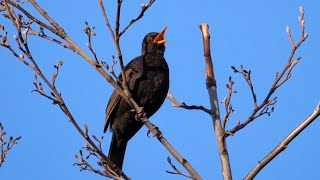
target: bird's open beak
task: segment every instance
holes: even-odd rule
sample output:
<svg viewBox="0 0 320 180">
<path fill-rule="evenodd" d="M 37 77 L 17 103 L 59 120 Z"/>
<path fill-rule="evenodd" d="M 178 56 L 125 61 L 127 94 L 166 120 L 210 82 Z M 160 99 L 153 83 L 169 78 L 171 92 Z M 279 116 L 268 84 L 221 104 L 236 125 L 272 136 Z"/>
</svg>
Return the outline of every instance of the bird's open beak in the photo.
<svg viewBox="0 0 320 180">
<path fill-rule="evenodd" d="M 168 41 L 169 40 L 165 40 L 164 37 L 164 35 L 167 29 L 167 27 L 165 27 L 154 39 L 154 43 L 159 44 L 157 45 L 162 45 Z"/>
</svg>

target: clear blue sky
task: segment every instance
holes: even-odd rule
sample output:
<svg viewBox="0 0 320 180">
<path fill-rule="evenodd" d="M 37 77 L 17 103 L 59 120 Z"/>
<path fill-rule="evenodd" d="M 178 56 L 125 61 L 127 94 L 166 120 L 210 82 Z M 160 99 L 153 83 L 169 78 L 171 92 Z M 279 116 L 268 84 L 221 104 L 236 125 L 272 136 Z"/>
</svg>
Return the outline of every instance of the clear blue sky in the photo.
<svg viewBox="0 0 320 180">
<path fill-rule="evenodd" d="M 279 102 L 275 105 L 275 112 L 271 117 L 264 116 L 232 137 L 228 138 L 228 146 L 234 179 L 242 179 L 251 168 L 277 145 L 282 139 L 311 113 L 320 100 L 319 92 L 320 86 L 317 82 L 317 74 L 319 70 L 320 44 L 320 3 L 316 1 L 289 0 L 279 1 L 274 0 L 262 2 L 252 0 L 246 1 L 194 1 L 162 0 L 155 3 L 142 20 L 136 23 L 123 37 L 121 42 L 125 63 L 139 55 L 141 50 L 141 42 L 146 33 L 159 30 L 168 25 L 166 36 L 168 40 L 165 56 L 170 67 L 170 91 L 179 101 L 209 107 L 209 103 L 205 84 L 204 65 L 201 33 L 198 26 L 201 22 L 209 23 L 212 40 L 212 55 L 214 60 L 220 100 L 228 93 L 225 87 L 230 74 L 236 82 L 235 87 L 238 92 L 232 101 L 237 114 L 232 115 L 228 127 L 233 127 L 237 121 L 245 119 L 252 110 L 252 98 L 249 90 L 242 77 L 233 73 L 229 66 L 243 64 L 245 68 L 252 70 L 253 81 L 260 102 L 271 86 L 276 72 L 282 69 L 289 55 L 291 48 L 285 29 L 286 25 L 290 25 L 292 34 L 296 41 L 300 36 L 300 29 L 298 20 L 300 4 L 305 8 L 306 31 L 310 36 L 297 53 L 302 59 L 294 70 L 292 78 L 276 93 Z M 104 179 L 95 174 L 81 171 L 72 165 L 75 161 L 74 156 L 85 143 L 59 108 L 43 97 L 31 92 L 34 73 L 11 55 L 7 50 L 0 48 L 0 77 L 1 83 L 0 120 L 4 125 L 9 135 L 16 136 L 20 135 L 24 137 L 9 153 L 4 165 L 0 170 L 0 180 L 17 180 Z M 30 38 L 32 50 L 40 65 L 49 77 L 54 71 L 52 66 L 59 59 L 65 61 L 56 84 L 70 109 L 80 124 L 88 123 L 90 131 L 98 137 L 102 135 L 106 105 L 113 88 L 79 56 L 56 45 L 37 38 Z M 220 164 L 211 118 L 203 112 L 173 108 L 168 99 L 157 114 L 150 119 L 163 131 L 164 135 L 181 154 L 188 160 L 204 179 L 222 179 Z M 85 49 L 86 37 L 83 32 L 85 20 L 95 26 L 97 35 L 93 41 L 93 45 L 100 59 L 109 61 L 116 52 L 96 1 L 57 1 L 38 2 L 66 31 L 78 43 Z M 320 134 L 320 124 L 319 119 L 291 143 L 287 149 L 270 163 L 256 178 L 260 180 L 279 179 L 313 179 L 320 176 L 318 168 L 320 147 L 318 141 Z M 131 178 L 140 180 L 186 179 L 180 176 L 170 175 L 164 171 L 172 169 L 165 160 L 169 154 L 156 139 L 151 139 L 146 136 L 147 131 L 145 127 L 132 139 L 127 148 L 124 170 Z M 140 10 L 141 1 L 123 1 L 122 26 L 130 21 Z M 115 20 L 115 3 L 108 0 L 105 4 L 111 21 Z M 108 131 L 104 145 L 105 152 L 109 151 L 110 135 Z M 10 22 L 1 16 L 0 24 L 7 26 Z M 12 28 L 7 28 L 12 42 L 14 33 Z M 180 170 L 184 170 L 174 161 Z"/>
</svg>

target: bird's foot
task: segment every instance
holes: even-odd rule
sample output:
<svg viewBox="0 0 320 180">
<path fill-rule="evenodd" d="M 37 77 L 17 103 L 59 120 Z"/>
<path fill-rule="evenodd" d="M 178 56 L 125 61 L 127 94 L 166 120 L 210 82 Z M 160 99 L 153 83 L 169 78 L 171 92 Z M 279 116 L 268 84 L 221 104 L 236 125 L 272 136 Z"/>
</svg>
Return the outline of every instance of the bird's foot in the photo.
<svg viewBox="0 0 320 180">
<path fill-rule="evenodd" d="M 150 130 L 148 130 L 147 135 L 149 138 L 150 136 L 151 131 L 153 135 L 152 138 L 154 137 L 161 138 L 162 137 L 162 133 L 157 126 L 153 125 L 152 129 Z"/>
<path fill-rule="evenodd" d="M 146 114 L 143 107 L 141 107 L 139 112 L 136 113 L 135 118 L 138 122 L 139 121 L 144 117 L 146 116 Z"/>
</svg>

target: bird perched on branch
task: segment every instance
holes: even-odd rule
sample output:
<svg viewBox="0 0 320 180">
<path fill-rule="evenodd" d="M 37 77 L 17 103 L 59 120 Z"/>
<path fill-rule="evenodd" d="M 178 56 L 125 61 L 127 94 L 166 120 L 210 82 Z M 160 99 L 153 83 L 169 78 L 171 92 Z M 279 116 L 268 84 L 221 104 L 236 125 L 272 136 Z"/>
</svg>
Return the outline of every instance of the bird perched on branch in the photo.
<svg viewBox="0 0 320 180">
<path fill-rule="evenodd" d="M 164 39 L 164 34 L 167 28 L 164 28 L 160 33 L 152 32 L 145 36 L 142 43 L 142 54 L 131 61 L 125 68 L 126 79 L 128 88 L 131 91 L 132 97 L 140 107 L 143 107 L 145 113 L 148 118 L 152 116 L 160 107 L 163 103 L 168 92 L 169 86 L 169 69 L 164 56 L 165 48 L 164 44 L 168 41 Z M 112 131 L 112 138 L 109 153 L 110 160 L 122 169 L 123 162 L 128 141 L 136 134 L 143 125 L 143 123 L 135 119 L 136 113 L 130 105 L 114 90 L 109 100 L 106 110 L 106 118 L 104 132 L 110 127 Z M 121 79 L 121 74 L 118 78 Z"/>
</svg>

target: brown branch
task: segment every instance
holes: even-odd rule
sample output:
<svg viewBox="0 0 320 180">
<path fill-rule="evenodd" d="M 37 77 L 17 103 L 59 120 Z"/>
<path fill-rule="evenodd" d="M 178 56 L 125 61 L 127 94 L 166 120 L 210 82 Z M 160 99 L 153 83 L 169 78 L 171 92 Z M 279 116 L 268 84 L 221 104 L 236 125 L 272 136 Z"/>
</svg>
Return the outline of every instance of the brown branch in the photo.
<svg viewBox="0 0 320 180">
<path fill-rule="evenodd" d="M 192 178 L 192 176 L 186 174 L 180 171 L 172 162 L 170 157 L 167 157 L 167 161 L 170 165 L 175 171 L 176 172 L 169 171 L 165 171 L 170 174 L 180 175 L 185 177 L 193 179 Z"/>
<path fill-rule="evenodd" d="M 234 113 L 234 110 L 232 104 L 229 102 L 231 102 L 232 94 L 237 93 L 237 91 L 233 90 L 234 81 L 232 81 L 232 77 L 230 75 L 229 78 L 229 82 L 226 86 L 226 87 L 228 90 L 228 94 L 224 99 L 222 102 L 223 102 L 225 106 L 225 110 L 226 114 L 225 114 L 223 119 L 222 122 L 222 126 L 225 132 L 225 130 L 227 121 L 229 120 L 229 117 L 231 113 Z"/>
<path fill-rule="evenodd" d="M 204 54 L 206 66 L 206 84 L 211 104 L 212 118 L 213 123 L 216 137 L 222 166 L 222 173 L 224 180 L 231 180 L 232 178 L 231 168 L 229 158 L 227 147 L 226 145 L 225 132 L 222 127 L 221 122 L 218 100 L 217 92 L 217 88 L 216 81 L 214 76 L 214 72 L 213 63 L 211 58 L 210 45 L 210 41 L 209 26 L 206 24 L 202 24 L 198 27 L 200 27 L 202 33 L 204 49 Z"/>
<path fill-rule="evenodd" d="M 120 32 L 119 36 L 121 36 L 125 33 L 127 29 L 137 21 L 142 18 L 146 10 L 148 10 L 152 5 L 155 1 L 156 0 L 150 0 L 146 5 L 144 4 L 141 5 L 141 9 L 142 8 L 140 13 L 137 17 L 137 18 L 131 20 L 129 24 Z"/>
<path fill-rule="evenodd" d="M 105 177 L 108 177 L 114 179 L 120 180 L 121 178 L 115 171 L 111 169 L 100 155 L 95 152 L 97 151 L 88 144 L 85 144 L 84 147 L 81 148 L 89 153 L 89 155 L 87 155 L 85 159 L 83 156 L 83 151 L 81 150 L 79 151 L 80 159 L 78 155 L 75 155 L 75 158 L 77 162 L 72 165 L 77 166 L 80 168 L 80 171 L 90 171 Z M 101 166 L 102 170 L 100 170 L 96 168 L 87 161 L 88 158 L 89 160 L 92 156 L 98 159 L 98 165 Z M 94 135 L 92 135 L 92 138 L 98 143 L 99 149 L 100 150 L 102 151 L 102 142 L 104 138 L 103 136 L 99 139 Z M 85 132 L 88 137 L 89 135 L 88 124 L 87 126 L 86 122 L 84 126 L 85 128 Z"/>
<path fill-rule="evenodd" d="M 292 71 L 293 69 L 299 61 L 300 57 L 296 58 L 298 59 L 293 60 L 294 54 L 295 56 L 296 51 L 306 39 L 307 39 L 308 35 L 305 31 L 304 20 L 304 11 L 302 7 L 300 7 L 300 13 L 299 20 L 302 32 L 302 35 L 300 40 L 297 44 L 293 44 L 291 52 L 287 61 L 287 63 L 281 73 L 276 73 L 276 77 L 270 89 L 263 102 L 259 105 L 255 107 L 250 115 L 247 120 L 231 129 L 226 132 L 226 136 L 234 135 L 237 131 L 241 130 L 258 117 L 260 117 L 255 115 L 259 112 L 269 104 L 271 96 L 273 95 L 276 90 L 280 87 L 290 78 L 291 78 Z M 294 43 L 294 42 L 290 33 L 290 29 L 287 25 L 286 30 L 291 44 Z"/>
<path fill-rule="evenodd" d="M 202 180 L 202 179 L 198 174 L 188 162 L 188 161 L 179 154 L 173 147 L 164 137 L 162 133 L 159 129 L 159 128 L 153 125 L 146 117 L 142 117 L 141 120 L 144 124 L 150 131 L 153 135 L 154 137 L 158 137 L 157 138 L 162 144 L 171 154 L 190 174 L 190 177 L 193 179 L 198 180 Z M 139 109 L 140 107 L 136 105 L 138 104 L 133 104 L 136 111 L 137 112 L 139 112 Z"/>
<path fill-rule="evenodd" d="M 126 78 L 125 68 L 124 66 L 122 53 L 120 45 L 120 37 L 119 33 L 120 23 L 120 16 L 121 12 L 122 0 L 116 0 L 118 1 L 117 6 L 116 20 L 115 31 L 114 43 L 117 50 L 119 62 L 120 68 L 121 70 L 122 82 L 121 84 L 126 97 L 127 98 L 125 99 L 132 98 L 132 96 L 130 91 L 128 88 Z M 139 110 L 141 111 L 136 111 L 137 113 L 141 113 L 142 111 L 142 109 Z M 128 101 L 131 106 L 132 106 L 131 102 L 129 101 Z"/>
<path fill-rule="evenodd" d="M 73 51 L 74 51 L 71 46 L 60 41 L 56 39 L 45 34 L 44 33 L 44 32 L 39 33 L 35 31 L 32 29 L 30 29 L 29 34 L 32 35 L 37 36 L 44 39 L 51 41 L 57 44 L 63 46 L 61 47 L 67 48 Z M 40 27 L 40 29 L 43 29 L 43 27 Z"/>
<path fill-rule="evenodd" d="M 52 90 L 52 94 L 54 94 L 54 99 L 51 97 L 45 94 L 42 88 L 39 88 L 38 92 L 42 95 L 54 101 L 54 104 L 58 104 L 63 111 L 69 118 L 70 122 L 74 125 L 77 130 L 87 141 L 97 152 L 110 166 L 114 168 L 116 172 L 126 179 L 131 179 L 126 176 L 122 170 L 115 166 L 115 164 L 108 159 L 106 155 L 102 153 L 91 139 L 91 138 L 87 136 L 79 126 L 66 105 L 61 95 L 58 91 L 54 85 L 52 85 L 44 75 L 38 66 L 29 49 L 27 41 L 22 37 L 21 29 L 17 24 L 16 28 L 18 32 L 18 36 L 21 43 L 23 44 L 24 48 L 24 52 L 32 63 L 34 67 L 32 70 L 33 70 L 38 74 L 48 87 Z M 71 42 L 70 45 L 80 54 L 84 54 L 88 57 L 82 50 L 82 52 L 78 52 L 79 47 L 75 45 L 72 40 L 68 38 L 64 32 L 64 30 L 48 16 L 48 14 L 43 11 L 33 0 L 29 1 L 32 3 L 41 14 L 49 20 L 53 22 L 49 22 L 55 25 L 57 29 L 60 29 L 57 33 L 61 38 L 66 40 L 67 42 Z M 10 19 L 15 23 L 16 19 Z M 6 8 L 9 9 L 9 7 Z M 26 36 L 28 35 L 27 33 Z"/>
<path fill-rule="evenodd" d="M 318 105 L 312 114 L 308 117 L 297 127 L 285 138 L 264 158 L 260 161 L 257 164 L 247 175 L 244 179 L 247 180 L 252 180 L 266 165 L 282 152 L 285 150 L 292 141 L 293 140 L 315 120 L 320 114 L 320 104 L 318 104 Z"/>
<path fill-rule="evenodd" d="M 235 73 L 239 73 L 242 74 L 245 80 L 251 91 L 253 99 L 254 104 L 254 108 L 255 107 L 259 106 L 257 104 L 257 100 L 256 93 L 255 93 L 253 85 L 251 79 L 251 72 L 249 69 L 248 71 L 243 69 L 243 67 L 244 66 L 240 65 L 240 70 L 237 69 L 233 66 L 231 66 L 231 67 Z"/>
<path fill-rule="evenodd" d="M 96 53 L 93 49 L 91 40 L 92 38 L 92 36 L 96 36 L 96 33 L 92 31 L 95 29 L 94 25 L 93 27 L 89 27 L 89 26 L 88 22 L 85 22 L 86 26 L 86 28 L 84 30 L 88 38 L 88 42 L 86 44 L 89 49 L 92 53 L 93 54 L 96 61 L 97 65 L 99 65 L 99 61 L 97 57 Z"/>
<path fill-rule="evenodd" d="M 18 144 L 18 141 L 23 137 L 19 136 L 17 138 L 13 138 L 11 135 L 8 142 L 5 140 L 5 136 L 8 134 L 4 131 L 4 127 L 0 121 L 0 153 L 0 169 L 5 161 L 6 156 L 7 158 L 8 153 L 13 147 L 14 145 Z"/>
<path fill-rule="evenodd" d="M 108 28 L 111 34 L 113 40 L 114 38 L 115 40 L 115 35 L 113 30 L 109 22 L 108 17 L 105 10 L 102 0 L 98 0 L 98 2 L 101 8 L 105 21 Z"/>
<path fill-rule="evenodd" d="M 58 32 L 52 27 L 51 26 L 44 23 L 30 14 L 30 13 L 23 8 L 17 3 L 10 1 L 2 0 L 8 2 L 8 4 L 9 4 L 14 7 L 21 11 L 24 14 L 30 19 L 31 19 L 41 26 L 44 27 L 44 28 L 49 30 L 55 34 L 58 35 Z"/>
<path fill-rule="evenodd" d="M 93 167 L 86 159 L 90 159 L 89 158 L 91 154 L 89 155 L 85 158 L 84 159 L 83 154 L 82 150 L 79 151 L 80 157 L 80 159 L 78 155 L 75 155 L 75 158 L 77 162 L 72 165 L 77 166 L 80 168 L 80 171 L 88 171 L 93 172 L 100 175 L 104 177 L 108 177 L 116 180 L 120 180 L 123 179 L 116 174 L 118 173 L 116 173 L 110 169 L 107 169 L 103 162 L 103 161 L 100 157 L 99 165 L 104 167 L 104 171 L 99 170 Z M 86 147 L 83 147 L 83 149 L 86 149 Z"/>
<path fill-rule="evenodd" d="M 106 63 L 108 62 L 102 61 L 101 60 L 101 65 L 106 68 L 113 77 L 119 84 L 121 83 L 120 80 L 116 74 L 115 75 L 114 67 L 117 63 L 117 61 L 116 61 L 114 56 L 112 56 L 112 65 L 110 66 Z"/>
<path fill-rule="evenodd" d="M 168 93 L 167 95 L 167 99 L 171 100 L 172 102 L 172 106 L 174 107 L 183 108 L 189 110 L 201 110 L 209 114 L 210 116 L 211 114 L 211 110 L 204 107 L 205 106 L 197 105 L 190 105 L 190 106 L 188 105 L 184 102 L 179 103 L 174 97 L 171 93 Z"/>
</svg>

